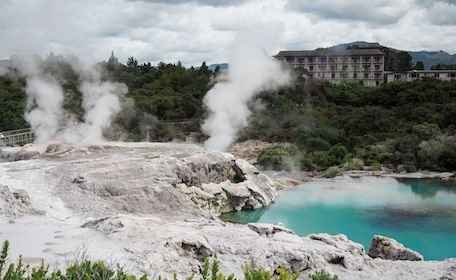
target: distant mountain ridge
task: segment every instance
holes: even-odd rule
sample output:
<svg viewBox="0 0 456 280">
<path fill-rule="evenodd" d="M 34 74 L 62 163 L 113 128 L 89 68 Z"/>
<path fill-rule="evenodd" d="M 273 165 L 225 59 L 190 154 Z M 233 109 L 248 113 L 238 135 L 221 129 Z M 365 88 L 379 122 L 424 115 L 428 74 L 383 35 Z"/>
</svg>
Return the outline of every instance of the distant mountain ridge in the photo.
<svg viewBox="0 0 456 280">
<path fill-rule="evenodd" d="M 217 66 L 219 66 L 221 70 L 227 70 L 229 66 L 228 67 L 228 63 L 221 63 L 217 64 L 213 64 L 209 65 L 209 69 L 212 71 L 214 71 L 215 70 Z"/>
<path fill-rule="evenodd" d="M 412 59 L 412 63 L 414 64 L 418 61 L 422 61 L 426 69 L 430 69 L 432 65 L 441 64 L 456 64 L 456 54 L 450 54 L 444 51 L 440 50 L 441 51 L 406 51 L 411 55 Z M 365 46 L 369 43 L 365 41 L 355 41 L 353 42 L 340 44 L 327 48 L 333 50 L 341 50 L 345 49 L 349 46 L 355 44 L 361 47 Z M 393 49 L 399 51 L 401 50 Z M 384 46 L 388 48 L 390 47 Z M 392 49 L 394 48 L 389 48 Z"/>
</svg>

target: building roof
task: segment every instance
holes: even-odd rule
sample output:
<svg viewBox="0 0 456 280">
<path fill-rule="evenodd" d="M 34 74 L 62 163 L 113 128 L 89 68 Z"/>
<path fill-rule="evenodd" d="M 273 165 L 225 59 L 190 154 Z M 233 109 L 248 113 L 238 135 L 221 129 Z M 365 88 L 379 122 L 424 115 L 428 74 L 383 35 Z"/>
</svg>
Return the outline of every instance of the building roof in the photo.
<svg viewBox="0 0 456 280">
<path fill-rule="evenodd" d="M 408 71 L 385 71 L 385 74 L 401 74 L 418 73 L 416 74 L 425 73 L 456 73 L 456 70 L 410 70 Z"/>
<path fill-rule="evenodd" d="M 376 48 L 361 48 L 359 49 L 349 49 L 336 51 L 330 50 L 316 50 L 308 51 L 310 50 L 298 51 L 281 51 L 273 57 L 288 57 L 286 56 L 294 57 L 298 57 L 321 56 L 340 56 L 363 55 L 385 55 L 380 49 Z"/>
</svg>

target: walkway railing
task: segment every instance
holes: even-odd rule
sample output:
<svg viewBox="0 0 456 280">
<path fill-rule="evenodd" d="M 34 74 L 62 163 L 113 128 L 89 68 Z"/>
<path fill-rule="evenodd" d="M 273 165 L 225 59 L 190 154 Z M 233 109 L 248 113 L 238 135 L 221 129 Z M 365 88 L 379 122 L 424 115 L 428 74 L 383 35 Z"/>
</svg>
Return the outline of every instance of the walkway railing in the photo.
<svg viewBox="0 0 456 280">
<path fill-rule="evenodd" d="M 21 129 L 17 130 L 5 131 L 0 132 L 0 146 L 21 146 L 34 141 L 34 135 L 33 131 L 29 128 L 25 129 Z"/>
</svg>

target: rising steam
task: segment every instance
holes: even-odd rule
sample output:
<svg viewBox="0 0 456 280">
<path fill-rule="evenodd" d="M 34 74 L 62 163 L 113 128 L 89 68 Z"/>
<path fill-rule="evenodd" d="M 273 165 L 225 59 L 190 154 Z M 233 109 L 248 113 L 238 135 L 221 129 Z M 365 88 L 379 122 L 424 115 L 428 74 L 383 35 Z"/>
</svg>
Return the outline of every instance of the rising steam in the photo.
<svg viewBox="0 0 456 280">
<path fill-rule="evenodd" d="M 204 143 L 207 148 L 223 151 L 226 150 L 229 145 L 233 143 L 239 130 L 247 125 L 247 121 L 250 114 L 247 104 L 254 96 L 262 91 L 269 90 L 273 90 L 286 85 L 290 82 L 290 76 L 288 72 L 284 70 L 281 64 L 264 52 L 263 47 L 266 46 L 264 38 L 271 37 L 266 34 L 250 33 L 242 33 L 236 38 L 229 61 L 229 68 L 227 72 L 222 74 L 215 85 L 207 94 L 204 100 L 205 105 L 209 108 L 209 116 L 205 121 L 202 128 L 209 135 L 209 139 Z"/>
<path fill-rule="evenodd" d="M 46 143 L 52 141 L 59 141 L 69 143 L 95 143 L 104 141 L 103 131 L 110 126 L 112 121 L 121 108 L 121 102 L 127 92 L 127 88 L 125 84 L 102 81 L 98 70 L 94 67 L 86 67 L 77 61 L 71 60 L 65 61 L 80 75 L 80 90 L 82 94 L 82 106 L 85 111 L 83 122 L 79 122 L 64 110 L 63 106 L 64 100 L 64 92 L 58 78 L 44 72 L 44 63 L 39 56 L 30 57 L 12 57 L 12 65 L 26 80 L 27 110 L 25 116 L 35 134 L 35 143 Z"/>
</svg>

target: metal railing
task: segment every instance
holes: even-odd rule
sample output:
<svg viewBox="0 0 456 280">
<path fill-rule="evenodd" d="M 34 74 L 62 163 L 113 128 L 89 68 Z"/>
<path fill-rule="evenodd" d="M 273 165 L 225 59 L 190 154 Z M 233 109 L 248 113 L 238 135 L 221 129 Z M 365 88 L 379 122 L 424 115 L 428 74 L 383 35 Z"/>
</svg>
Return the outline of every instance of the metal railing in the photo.
<svg viewBox="0 0 456 280">
<path fill-rule="evenodd" d="M 0 146 L 21 146 L 34 141 L 34 135 L 33 131 L 29 128 L 25 129 L 21 129 L 17 130 L 5 131 L 0 132 Z"/>
</svg>

